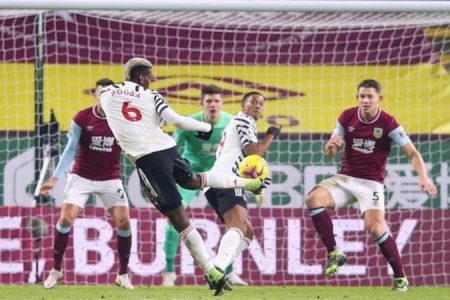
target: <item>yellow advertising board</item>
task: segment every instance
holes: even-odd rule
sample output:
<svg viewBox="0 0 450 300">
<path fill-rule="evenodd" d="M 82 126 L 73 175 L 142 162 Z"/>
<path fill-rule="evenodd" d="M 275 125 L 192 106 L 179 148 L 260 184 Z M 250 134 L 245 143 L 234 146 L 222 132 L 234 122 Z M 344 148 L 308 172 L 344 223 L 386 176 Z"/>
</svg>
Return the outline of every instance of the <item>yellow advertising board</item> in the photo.
<svg viewBox="0 0 450 300">
<path fill-rule="evenodd" d="M 331 132 L 340 112 L 344 109 L 358 104 L 355 97 L 357 84 L 362 80 L 368 78 L 377 79 L 383 86 L 384 101 L 381 108 L 394 115 L 409 133 L 450 133 L 450 77 L 441 65 L 420 64 L 396 66 L 335 66 L 317 65 L 313 66 L 297 65 L 166 65 L 153 67 L 156 80 L 150 87 L 163 93 L 173 108 L 181 114 L 189 114 L 199 110 L 198 99 L 202 85 L 214 84 L 225 90 L 225 110 L 233 114 L 240 110 L 240 103 L 243 93 L 255 90 L 266 96 L 265 115 L 263 120 L 259 122 L 258 129 L 263 132 L 270 124 L 279 124 L 284 126 L 283 133 L 312 133 Z M 70 121 L 76 112 L 95 103 L 95 99 L 82 92 L 92 87 L 97 79 L 107 77 L 119 82 L 123 77 L 122 65 L 97 65 L 47 64 L 44 70 L 44 120 L 48 120 L 50 108 L 54 110 L 64 132 L 68 129 Z M 1 93 L 4 117 L 0 119 L 0 130 L 15 130 L 28 131 L 34 129 L 34 72 L 32 64 L 14 64 L 2 63 L 0 67 L 0 80 L 5 84 Z"/>
</svg>

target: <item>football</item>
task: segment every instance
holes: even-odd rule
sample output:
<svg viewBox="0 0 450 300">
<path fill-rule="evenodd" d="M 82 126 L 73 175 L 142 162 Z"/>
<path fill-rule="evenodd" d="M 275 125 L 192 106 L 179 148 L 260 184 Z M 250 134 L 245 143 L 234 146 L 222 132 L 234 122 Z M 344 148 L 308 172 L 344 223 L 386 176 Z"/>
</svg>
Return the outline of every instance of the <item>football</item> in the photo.
<svg viewBox="0 0 450 300">
<path fill-rule="evenodd" d="M 248 178 L 257 178 L 264 179 L 268 177 L 269 173 L 269 168 L 267 163 L 264 158 L 263 158 L 258 155 L 254 154 L 255 155 L 250 155 L 244 158 L 244 159 L 239 165 L 239 170 L 241 177 Z"/>
</svg>

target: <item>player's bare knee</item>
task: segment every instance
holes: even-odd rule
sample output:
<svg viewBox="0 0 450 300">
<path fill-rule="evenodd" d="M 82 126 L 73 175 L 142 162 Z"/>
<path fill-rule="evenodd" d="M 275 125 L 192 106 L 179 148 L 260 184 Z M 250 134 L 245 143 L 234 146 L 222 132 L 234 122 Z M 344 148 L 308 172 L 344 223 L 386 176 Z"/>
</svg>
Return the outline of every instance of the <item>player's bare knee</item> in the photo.
<svg viewBox="0 0 450 300">
<path fill-rule="evenodd" d="M 247 230 L 247 226 L 246 222 L 245 222 L 238 220 L 235 219 L 231 221 L 225 223 L 228 228 L 235 228 L 239 229 L 242 233 L 244 235 L 246 235 Z"/>
<path fill-rule="evenodd" d="M 180 233 L 185 229 L 191 225 L 188 217 L 184 208 L 180 205 L 180 206 L 172 210 L 166 211 L 165 213 L 166 215 L 169 219 L 174 228 Z"/>
<path fill-rule="evenodd" d="M 72 226 L 74 218 L 70 217 L 72 216 L 66 215 L 64 215 L 60 217 L 59 221 L 58 221 L 60 225 L 64 227 L 68 227 Z"/>
<path fill-rule="evenodd" d="M 375 239 L 382 235 L 383 233 L 387 231 L 384 221 L 380 220 L 371 220 L 367 222 L 366 223 L 366 229 L 370 236 Z"/>
<path fill-rule="evenodd" d="M 309 210 L 310 209 L 326 206 L 321 202 L 324 202 L 320 200 L 322 199 L 320 191 L 316 188 L 315 188 L 307 195 L 305 199 L 306 206 Z"/>
<path fill-rule="evenodd" d="M 186 189 L 193 190 L 201 188 L 201 179 L 199 175 L 198 174 L 194 174 L 188 181 L 180 183 L 178 183 L 180 186 Z"/>
<path fill-rule="evenodd" d="M 312 209 L 322 207 L 330 209 L 334 209 L 335 205 L 335 203 L 332 197 L 332 196 L 328 190 L 322 187 L 316 187 L 306 196 L 305 200 L 306 206 L 308 209 Z"/>
<path fill-rule="evenodd" d="M 130 223 L 129 218 L 125 217 L 122 217 L 116 220 L 116 225 L 118 229 L 122 230 L 126 230 L 130 229 Z"/>
<path fill-rule="evenodd" d="M 247 231 L 243 232 L 244 237 L 250 240 L 253 240 L 254 234 L 254 232 L 252 226 L 247 222 L 246 230 Z"/>
</svg>

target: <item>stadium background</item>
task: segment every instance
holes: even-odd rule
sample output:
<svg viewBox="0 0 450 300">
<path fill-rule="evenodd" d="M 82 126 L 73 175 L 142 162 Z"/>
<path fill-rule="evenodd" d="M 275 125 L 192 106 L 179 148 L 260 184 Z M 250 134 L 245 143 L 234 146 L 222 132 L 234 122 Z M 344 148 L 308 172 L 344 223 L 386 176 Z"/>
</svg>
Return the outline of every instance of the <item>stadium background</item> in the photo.
<svg viewBox="0 0 450 300">
<path fill-rule="evenodd" d="M 446 29 L 419 26 L 379 27 L 373 25 L 367 29 L 344 27 L 315 28 L 287 27 L 272 32 L 263 26 L 254 32 L 249 25 L 224 30 L 220 25 L 183 26 L 176 23 L 133 20 L 126 14 L 109 16 L 99 13 L 48 14 L 45 20 L 44 119 L 49 120 L 49 110 L 54 109 L 62 131 L 66 131 L 75 112 L 93 104 L 93 99 L 85 93 L 98 78 L 107 77 L 119 82 L 123 76 L 122 63 L 133 56 L 145 56 L 153 62 L 157 81 L 151 86 L 166 96 L 173 107 L 183 115 L 197 111 L 199 90 L 205 84 L 215 84 L 225 89 L 225 111 L 238 112 L 241 95 L 250 90 L 258 90 L 267 96 L 266 117 L 257 125 L 261 133 L 271 124 L 284 125 L 282 139 L 274 144 L 268 156 L 274 181 L 262 209 L 251 203 L 251 216 L 256 228 L 256 242 L 237 264 L 253 285 L 272 284 L 389 285 L 391 281 L 388 269 L 365 233 L 357 211 L 352 208 L 340 210 L 339 239 L 344 249 L 352 252 L 348 267 L 333 279 L 327 279 L 320 275 L 325 253 L 303 208 L 303 195 L 323 177 L 336 171 L 336 162 L 323 157 L 319 150 L 333 128 L 340 110 L 356 104 L 355 85 L 364 78 L 375 78 L 383 84 L 385 98 L 381 107 L 396 116 L 421 151 L 439 190 L 439 198 L 432 201 L 416 189 L 416 179 L 407 161 L 395 147 L 391 154 L 386 183 L 387 191 L 388 220 L 399 245 L 407 271 L 414 285 L 450 285 L 449 210 L 450 115 L 448 98 L 450 89 L 448 58 L 439 46 L 449 37 Z M 34 14 L 1 19 L 0 81 L 5 82 L 1 95 L 4 117 L 0 119 L 1 138 L 0 173 L 0 204 L 0 236 L 5 242 L 0 258 L 1 283 L 33 282 L 35 242 L 25 226 L 31 217 L 42 216 L 52 232 L 59 210 L 55 208 L 22 208 L 31 206 L 34 180 L 34 156 L 32 132 L 34 128 Z M 102 209 L 90 207 L 76 224 L 66 257 L 67 272 L 65 283 L 113 283 L 116 272 L 113 231 Z M 137 236 L 131 266 L 134 277 L 141 284 L 160 284 L 162 267 L 162 216 L 151 208 L 140 192 L 131 166 L 123 159 L 125 181 L 130 198 Z M 213 247 L 219 237 L 218 221 L 200 197 L 191 211 L 198 225 L 207 233 L 208 245 Z M 183 248 L 178 271 L 184 274 L 183 284 L 199 283 L 201 274 Z M 41 268 L 48 270 L 52 243 L 51 234 L 44 238 Z M 64 180 L 60 180 L 54 194 L 56 207 L 60 205 Z"/>
</svg>

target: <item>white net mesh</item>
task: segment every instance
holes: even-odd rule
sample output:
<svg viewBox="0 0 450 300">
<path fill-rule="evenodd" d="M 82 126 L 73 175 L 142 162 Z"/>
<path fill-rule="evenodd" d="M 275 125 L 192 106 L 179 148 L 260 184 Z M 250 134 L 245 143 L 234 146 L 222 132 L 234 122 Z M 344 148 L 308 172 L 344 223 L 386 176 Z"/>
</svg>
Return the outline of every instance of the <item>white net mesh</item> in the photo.
<svg viewBox="0 0 450 300">
<path fill-rule="evenodd" d="M 271 124 L 283 125 L 283 137 L 272 146 L 268 155 L 273 181 L 262 208 L 257 208 L 253 201 L 249 204 L 251 220 L 255 228 L 255 242 L 236 262 L 234 269 L 253 285 L 383 285 L 392 284 L 388 268 L 378 249 L 365 232 L 358 211 L 353 208 L 339 210 L 336 215 L 335 231 L 339 245 L 349 255 L 349 263 L 333 279 L 326 279 L 322 274 L 326 253 L 303 206 L 303 196 L 321 179 L 337 170 L 339 161 L 325 158 L 321 152 L 324 141 L 329 137 L 339 113 L 346 107 L 356 106 L 356 86 L 362 79 L 375 78 L 383 85 L 385 97 L 381 107 L 397 117 L 421 152 L 439 191 L 438 199 L 431 200 L 417 188 L 418 178 L 402 153 L 395 146 L 390 157 L 386 181 L 388 222 L 399 247 L 410 282 L 414 285 L 450 285 L 449 210 L 450 112 L 449 108 L 450 80 L 450 13 L 343 13 L 339 14 L 309 13 L 141 12 L 72 11 L 68 12 L 44 12 L 44 44 L 43 111 L 42 120 L 48 123 L 50 109 L 54 110 L 62 132 L 66 132 L 72 118 L 76 112 L 93 104 L 93 98 L 85 94 L 99 78 L 108 77 L 116 81 L 123 80 L 123 63 L 133 56 L 147 57 L 153 64 L 157 80 L 151 86 L 166 96 L 174 109 L 183 114 L 197 112 L 200 87 L 214 83 L 225 91 L 225 110 L 231 113 L 239 112 L 241 95 L 253 89 L 261 92 L 267 99 L 265 116 L 258 126 L 261 133 Z M 35 115 L 40 113 L 35 103 L 35 69 L 36 11 L 0 11 L 0 80 L 5 84 L 0 92 L 4 111 L 1 119 L 0 190 L 0 278 L 3 283 L 35 282 L 36 259 L 40 277 L 51 268 L 52 233 L 59 213 L 65 180 L 60 180 L 53 194 L 55 207 L 32 208 L 36 173 L 42 164 L 41 158 L 35 160 Z M 101 203 L 91 199 L 90 204 L 96 207 L 86 209 L 74 225 L 64 262 L 65 284 L 113 283 L 117 269 L 114 227 L 101 208 Z M 160 284 L 164 267 L 164 219 L 141 194 L 136 174 L 130 164 L 123 160 L 123 173 L 131 204 L 134 236 L 130 268 L 135 284 Z M 191 217 L 204 234 L 207 246 L 215 250 L 223 227 L 201 196 L 192 203 Z M 202 272 L 195 266 L 186 249 L 182 247 L 176 260 L 177 284 L 203 283 Z M 49 230 L 41 230 L 43 219 Z"/>
</svg>

